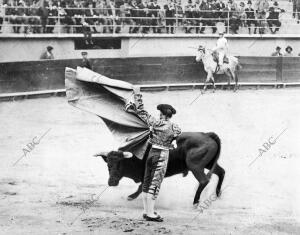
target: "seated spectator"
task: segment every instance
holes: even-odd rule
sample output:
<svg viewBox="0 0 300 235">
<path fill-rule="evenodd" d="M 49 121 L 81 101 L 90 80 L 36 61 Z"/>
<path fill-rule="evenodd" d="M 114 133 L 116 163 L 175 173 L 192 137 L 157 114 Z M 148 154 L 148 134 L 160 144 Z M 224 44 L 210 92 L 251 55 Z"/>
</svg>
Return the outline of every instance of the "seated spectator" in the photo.
<svg viewBox="0 0 300 235">
<path fill-rule="evenodd" d="M 96 12 L 95 13 L 93 9 L 93 5 L 92 3 L 88 3 L 87 7 L 89 8 L 87 9 L 85 9 L 84 14 L 85 21 L 91 28 L 92 26 L 93 32 L 93 33 L 97 33 L 96 27 L 95 26 L 95 22 L 97 17 Z"/>
<path fill-rule="evenodd" d="M 276 0 L 273 7 L 270 7 L 269 11 L 269 15 L 267 19 L 267 20 L 271 33 L 275 34 L 279 29 L 281 25 L 281 22 L 279 20 L 279 13 L 283 12 L 285 11 L 281 9 L 278 7 L 278 3 Z M 275 26 L 274 30 L 273 27 L 273 26 Z"/>
<path fill-rule="evenodd" d="M 52 52 L 53 48 L 52 46 L 47 46 L 46 51 L 41 54 L 40 59 L 43 60 L 47 60 L 54 59 L 54 56 Z"/>
<path fill-rule="evenodd" d="M 255 19 L 255 13 L 253 8 L 252 7 L 252 2 L 250 1 L 248 1 L 247 5 L 249 6 L 245 9 L 246 17 L 246 23 L 248 27 L 249 33 L 250 35 L 251 33 L 251 26 L 254 25 L 254 34 L 256 34 L 257 27 L 258 25 L 256 20 Z"/>
<path fill-rule="evenodd" d="M 291 46 L 287 46 L 285 50 L 287 52 L 283 55 L 286 56 L 294 56 L 292 52 L 293 50 Z"/>
<path fill-rule="evenodd" d="M 23 19 L 23 24 L 30 25 L 31 31 L 33 33 L 40 33 L 40 23 L 41 23 L 39 15 L 39 2 L 38 0 L 34 0 L 33 4 L 30 7 L 25 13 L 26 16 Z M 26 25 L 25 28 L 25 32 L 26 34 L 28 28 Z M 26 17 L 27 15 L 28 17 L 28 18 Z"/>
<path fill-rule="evenodd" d="M 276 49 L 277 50 L 270 55 L 272 56 L 282 56 L 281 49 L 281 47 L 277 46 Z"/>
</svg>

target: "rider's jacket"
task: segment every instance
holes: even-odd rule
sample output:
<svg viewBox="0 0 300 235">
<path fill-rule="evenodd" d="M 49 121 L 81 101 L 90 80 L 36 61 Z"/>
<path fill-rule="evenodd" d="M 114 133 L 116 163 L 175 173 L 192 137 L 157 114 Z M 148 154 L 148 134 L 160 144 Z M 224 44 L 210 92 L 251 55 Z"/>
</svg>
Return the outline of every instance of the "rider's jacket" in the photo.
<svg viewBox="0 0 300 235">
<path fill-rule="evenodd" d="M 216 47 L 213 49 L 218 51 L 222 51 L 226 52 L 228 48 L 228 43 L 226 38 L 222 37 L 223 38 L 219 38 L 217 41 Z"/>
<path fill-rule="evenodd" d="M 144 108 L 144 107 L 141 94 L 135 94 L 134 97 L 135 102 L 134 106 L 135 112 L 140 118 L 148 124 L 152 133 L 150 140 L 149 138 L 149 143 L 151 143 L 153 148 L 166 149 L 171 149 L 172 145 L 171 144 L 174 138 L 181 134 L 181 130 L 177 124 L 173 123 L 169 120 L 157 119 L 148 113 Z"/>
</svg>

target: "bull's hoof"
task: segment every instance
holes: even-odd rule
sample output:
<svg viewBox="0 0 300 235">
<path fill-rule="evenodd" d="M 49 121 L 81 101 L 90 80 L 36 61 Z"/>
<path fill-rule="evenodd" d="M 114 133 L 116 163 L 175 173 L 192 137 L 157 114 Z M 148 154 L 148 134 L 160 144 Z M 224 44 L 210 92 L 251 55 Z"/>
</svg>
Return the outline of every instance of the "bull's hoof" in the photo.
<svg viewBox="0 0 300 235">
<path fill-rule="evenodd" d="M 217 188 L 216 193 L 217 197 L 220 197 L 222 194 L 222 190 L 218 189 Z"/>
<path fill-rule="evenodd" d="M 193 209 L 197 209 L 199 205 L 199 202 L 195 203 L 194 201 L 193 205 Z"/>
</svg>

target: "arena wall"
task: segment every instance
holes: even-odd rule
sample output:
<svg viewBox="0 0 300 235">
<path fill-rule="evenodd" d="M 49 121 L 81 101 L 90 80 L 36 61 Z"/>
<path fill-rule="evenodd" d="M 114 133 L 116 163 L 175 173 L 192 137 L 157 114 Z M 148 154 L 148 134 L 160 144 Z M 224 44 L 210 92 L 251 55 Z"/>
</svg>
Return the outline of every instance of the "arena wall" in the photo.
<svg viewBox="0 0 300 235">
<path fill-rule="evenodd" d="M 90 58 L 117 58 L 140 57 L 153 57 L 176 56 L 193 56 L 195 53 L 195 48 L 201 44 L 211 48 L 215 45 L 217 39 L 217 35 L 141 35 L 104 35 L 98 34 L 97 39 L 118 38 L 121 42 L 121 49 L 99 49 L 87 50 Z M 79 35 L 74 36 L 65 34 L 57 35 L 35 35 L 11 34 L 9 35 L 0 35 L 0 62 L 31 61 L 37 61 L 42 53 L 48 45 L 54 46 L 54 55 L 56 59 L 77 59 L 81 57 L 81 49 L 75 49 L 75 40 L 83 36 Z M 256 35 L 241 35 L 237 36 L 229 35 L 227 37 L 229 41 L 230 49 L 230 53 L 237 56 L 270 56 L 274 51 L 276 46 L 282 46 L 282 53 L 288 44 L 294 48 L 294 54 L 298 56 L 300 45 L 300 36 L 291 36 L 287 35 L 278 37 L 275 35 L 264 36 Z"/>
<path fill-rule="evenodd" d="M 111 78 L 118 79 L 130 82 L 134 84 L 155 84 L 178 83 L 199 83 L 204 82 L 206 75 L 201 64 L 195 63 L 194 57 L 188 56 L 180 57 L 144 57 L 122 58 L 110 58 L 92 59 L 93 69 L 97 72 Z M 8 93 L 60 89 L 64 89 L 64 73 L 65 67 L 76 68 L 80 63 L 81 59 L 74 59 L 72 60 L 59 60 L 37 61 L 0 63 L 0 93 Z M 283 57 L 239 57 L 241 63 L 244 68 L 238 73 L 240 82 L 272 83 L 279 82 L 300 82 L 300 57 L 293 58 Z M 226 82 L 224 76 L 217 76 L 215 82 Z"/>
</svg>

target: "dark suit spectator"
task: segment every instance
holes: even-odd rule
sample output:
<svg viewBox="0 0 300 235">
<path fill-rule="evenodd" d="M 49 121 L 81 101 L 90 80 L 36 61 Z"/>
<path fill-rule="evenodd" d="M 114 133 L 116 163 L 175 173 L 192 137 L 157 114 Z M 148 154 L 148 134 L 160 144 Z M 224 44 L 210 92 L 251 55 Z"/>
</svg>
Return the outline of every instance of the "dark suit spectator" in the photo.
<svg viewBox="0 0 300 235">
<path fill-rule="evenodd" d="M 82 52 L 81 54 L 83 58 L 82 59 L 81 63 L 81 67 L 86 68 L 92 70 L 91 62 L 90 61 L 87 57 L 88 53 L 86 52 Z"/>
<path fill-rule="evenodd" d="M 134 23 L 132 19 L 130 18 L 131 16 L 131 11 L 132 7 L 128 2 L 128 0 L 125 0 L 124 4 L 120 6 L 120 16 L 122 17 L 121 21 L 123 25 L 132 25 Z M 129 29 L 129 33 L 131 33 L 131 26 Z M 124 18 L 125 17 L 127 18 Z"/>
<path fill-rule="evenodd" d="M 0 30 L 1 32 L 4 16 L 5 18 L 5 7 L 2 3 L 1 1 L 0 3 Z"/>
<path fill-rule="evenodd" d="M 151 20 L 151 24 L 153 32 L 154 33 L 158 33 L 156 32 L 160 33 L 161 31 L 161 29 L 157 27 L 160 23 L 159 22 L 159 12 L 161 9 L 159 5 L 157 4 L 157 0 L 152 0 L 152 2 L 150 6 L 149 5 L 150 13 L 150 17 L 152 18 Z"/>
<path fill-rule="evenodd" d="M 131 3 L 131 15 L 133 18 L 134 25 L 131 29 L 130 27 L 130 32 L 133 33 L 137 33 L 139 29 L 140 22 L 141 21 L 137 18 L 134 17 L 139 17 L 139 8 L 137 4 L 136 0 L 132 0 Z"/>
<path fill-rule="evenodd" d="M 267 19 L 267 20 L 271 33 L 275 34 L 279 29 L 281 25 L 281 22 L 279 20 L 279 13 L 284 12 L 284 10 L 280 9 L 278 6 L 278 2 L 274 2 L 274 6 L 269 8 L 269 15 Z M 274 29 L 272 28 L 275 27 Z"/>
<path fill-rule="evenodd" d="M 166 29 L 168 34 L 171 31 L 172 34 L 174 34 L 174 27 L 175 19 L 174 21 L 175 11 L 175 6 L 172 0 L 168 0 L 168 4 L 164 5 L 166 21 Z"/>
<path fill-rule="evenodd" d="M 177 0 L 176 2 L 175 0 L 175 15 L 174 15 L 177 19 L 178 25 L 181 26 L 183 21 L 184 14 L 183 9 L 181 4 L 181 0 Z"/>
<path fill-rule="evenodd" d="M 194 28 L 192 27 L 194 24 L 194 19 L 193 21 L 194 15 L 194 10 L 195 10 L 194 6 L 192 2 L 192 0 L 188 0 L 188 4 L 185 7 L 184 14 L 186 19 L 185 20 L 185 33 L 191 33 L 191 30 Z"/>
<path fill-rule="evenodd" d="M 259 31 L 260 34 L 264 34 L 265 30 L 266 22 L 266 14 L 269 9 L 269 5 L 268 0 L 257 0 L 255 4 L 255 10 L 257 14 L 257 18 Z"/>
<path fill-rule="evenodd" d="M 281 47 L 277 46 L 276 49 L 277 50 L 270 55 L 272 56 L 282 56 L 281 49 Z"/>
<path fill-rule="evenodd" d="M 257 27 L 258 25 L 256 20 L 255 19 L 255 12 L 253 8 L 252 7 L 252 2 L 250 1 L 248 1 L 247 5 L 249 6 L 245 9 L 246 17 L 246 23 L 248 27 L 249 34 L 251 34 L 251 26 L 254 25 L 254 34 L 256 34 Z"/>
<path fill-rule="evenodd" d="M 140 19 L 140 25 L 142 25 L 142 33 L 148 33 L 149 31 L 149 20 L 146 18 L 144 17 L 149 17 L 149 11 L 148 7 L 147 0 L 142 0 L 142 2 L 138 5 L 139 9 L 139 17 L 143 17 L 141 18 Z"/>
<path fill-rule="evenodd" d="M 47 60 L 54 59 L 54 56 L 52 52 L 53 48 L 52 46 L 47 46 L 46 51 L 41 54 L 40 59 L 43 60 Z"/>
<path fill-rule="evenodd" d="M 38 11 L 38 15 L 40 16 L 41 28 L 41 32 L 43 33 L 47 33 L 47 29 L 46 27 L 48 20 L 49 13 L 49 9 L 46 3 L 45 5 L 40 7 Z"/>
<path fill-rule="evenodd" d="M 200 29 L 200 21 L 201 15 L 200 2 L 201 1 L 197 0 L 195 2 L 193 16 L 194 20 L 195 18 L 194 22 L 194 25 L 196 29 L 196 33 L 199 33 Z"/>
<path fill-rule="evenodd" d="M 53 33 L 54 27 L 55 23 L 56 25 L 58 14 L 57 7 L 56 5 L 52 5 L 51 1 L 50 3 L 49 1 L 48 17 L 48 23 L 49 27 L 47 27 L 47 33 Z"/>
<path fill-rule="evenodd" d="M 84 14 L 84 18 L 86 23 L 92 27 L 94 33 L 98 33 L 97 32 L 95 25 L 95 22 L 97 18 L 96 12 L 94 12 L 93 8 L 93 4 L 89 3 L 88 5 L 88 9 L 85 9 Z"/>
</svg>

